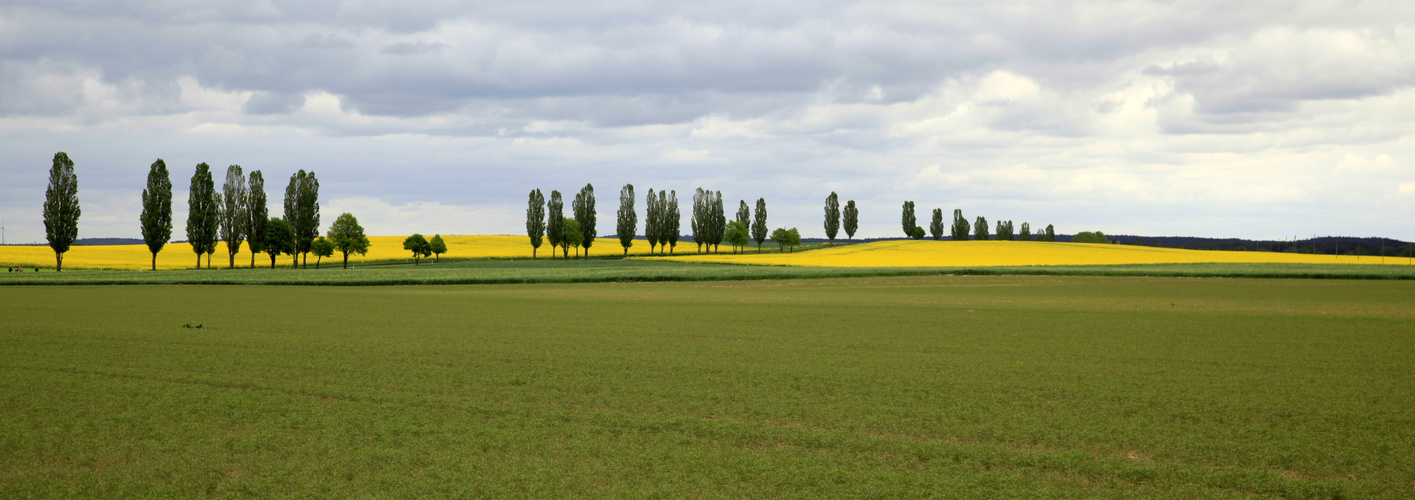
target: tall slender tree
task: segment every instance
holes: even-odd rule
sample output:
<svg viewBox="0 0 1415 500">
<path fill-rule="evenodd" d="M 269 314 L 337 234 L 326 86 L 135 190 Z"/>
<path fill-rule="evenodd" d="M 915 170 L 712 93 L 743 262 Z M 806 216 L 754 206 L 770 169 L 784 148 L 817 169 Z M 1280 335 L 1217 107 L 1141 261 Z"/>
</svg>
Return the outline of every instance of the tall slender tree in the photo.
<svg viewBox="0 0 1415 500">
<path fill-rule="evenodd" d="M 254 268 L 255 254 L 263 252 L 267 233 L 265 226 L 269 219 L 267 203 L 267 197 L 264 187 L 263 173 L 259 170 L 254 170 L 249 173 L 246 205 L 247 209 L 246 235 L 251 254 L 251 268 Z"/>
<path fill-rule="evenodd" d="M 223 187 L 223 203 L 221 208 L 220 232 L 228 252 L 228 268 L 234 269 L 234 257 L 240 250 L 246 236 L 247 216 L 247 209 L 246 204 L 248 200 L 247 181 L 240 165 L 230 165 L 226 173 L 226 177 Z"/>
<path fill-rule="evenodd" d="M 635 202 L 634 187 L 630 184 L 626 184 L 621 188 L 620 199 L 620 206 L 617 215 L 617 224 L 616 231 L 625 255 L 632 245 L 637 229 L 637 215 L 634 208 Z"/>
<path fill-rule="evenodd" d="M 854 200 L 848 200 L 844 209 L 844 229 L 847 235 L 847 241 L 851 241 L 858 228 L 858 209 Z"/>
<path fill-rule="evenodd" d="M 561 194 L 558 190 L 552 190 L 550 200 L 547 206 L 547 223 L 546 232 L 547 238 L 552 247 L 552 256 L 554 256 L 555 248 L 559 247 L 564 243 L 563 206 L 563 202 Z"/>
<path fill-rule="evenodd" d="M 584 249 L 586 259 L 589 255 L 589 249 L 593 245 L 597 233 L 596 228 L 596 220 L 597 216 L 593 185 L 587 183 L 576 196 L 573 205 L 574 218 L 578 223 L 583 236 L 580 244 Z"/>
<path fill-rule="evenodd" d="M 951 238 L 955 241 L 966 241 L 970 239 L 971 225 L 963 215 L 961 209 L 954 209 L 953 222 L 951 228 Z"/>
<path fill-rule="evenodd" d="M 915 227 L 917 227 L 917 222 L 915 214 L 915 203 L 912 201 L 905 201 L 902 207 L 901 225 L 904 233 L 908 237 L 913 237 Z"/>
<path fill-rule="evenodd" d="M 836 237 L 840 228 L 840 207 L 837 194 L 832 191 L 825 200 L 824 213 L 824 228 L 830 245 L 833 246 L 833 241 Z"/>
<path fill-rule="evenodd" d="M 750 228 L 751 222 L 751 210 L 745 200 L 739 200 L 739 206 L 736 212 L 734 220 L 743 224 L 743 227 Z"/>
<path fill-rule="evenodd" d="M 985 241 L 989 239 L 989 228 L 987 220 L 982 216 L 978 216 L 973 225 L 973 231 L 974 229 L 973 238 L 975 240 L 981 240 Z"/>
<path fill-rule="evenodd" d="M 702 253 L 704 244 L 709 240 L 707 231 L 708 223 L 708 217 L 707 215 L 710 204 L 708 200 L 711 192 L 703 190 L 702 188 L 697 188 L 694 194 L 692 203 L 693 205 L 691 223 L 692 236 L 697 247 L 697 253 Z"/>
<path fill-rule="evenodd" d="M 942 236 L 944 227 L 942 208 L 935 208 L 932 213 L 932 217 L 929 229 L 930 234 L 935 241 L 940 240 Z"/>
<path fill-rule="evenodd" d="M 681 215 L 678 201 L 676 197 L 676 190 L 670 190 L 665 198 L 663 194 L 660 190 L 660 200 L 661 211 L 663 215 L 662 229 L 662 238 L 661 242 L 665 242 L 669 249 L 670 254 L 674 252 L 677 243 L 681 237 Z"/>
<path fill-rule="evenodd" d="M 43 210 L 43 219 L 45 226 L 47 240 L 56 257 L 56 271 L 62 272 L 63 256 L 77 238 L 77 222 L 82 213 L 77 195 L 77 179 L 74 169 L 74 163 L 65 152 L 58 152 L 54 155 Z"/>
<path fill-rule="evenodd" d="M 762 243 L 767 239 L 768 233 L 766 204 L 763 198 L 759 198 L 756 202 L 754 218 L 751 228 L 752 237 L 756 242 L 758 246 L 758 253 L 760 253 Z"/>
<path fill-rule="evenodd" d="M 1051 242 L 1055 242 L 1055 232 L 1052 224 L 1048 224 L 1045 229 L 1045 241 Z"/>
<path fill-rule="evenodd" d="M 533 250 L 533 259 L 535 259 L 538 248 L 542 245 L 546 231 L 546 215 L 545 200 L 541 191 L 537 188 L 532 190 L 529 194 L 526 215 L 526 228 Z"/>
<path fill-rule="evenodd" d="M 298 269 L 299 255 L 299 237 L 301 233 L 299 213 L 300 209 L 299 200 L 299 191 L 301 183 L 300 177 L 305 173 L 301 169 L 298 173 L 292 174 L 286 187 L 283 202 L 283 221 L 289 226 L 293 239 L 294 250 L 288 253 L 293 257 L 293 267 Z"/>
<path fill-rule="evenodd" d="M 1019 236 L 1019 240 L 1024 241 L 1032 241 L 1032 236 L 1029 223 L 1027 222 L 1023 222 L 1020 229 Z"/>
<path fill-rule="evenodd" d="M 650 188 L 646 197 L 645 235 L 650 245 L 650 255 L 654 254 L 657 247 L 660 243 L 659 237 L 663 233 L 660 227 L 663 218 L 660 213 L 661 208 L 656 195 L 654 189 Z"/>
<path fill-rule="evenodd" d="M 300 266 L 301 256 L 303 256 L 304 264 L 307 268 L 307 255 L 310 250 L 309 245 L 319 233 L 320 217 L 318 199 L 319 183 L 313 171 L 307 172 L 302 169 L 292 176 L 286 190 L 285 209 L 285 218 L 295 235 L 296 247 L 296 266 Z"/>
<path fill-rule="evenodd" d="M 712 203 L 712 209 L 710 213 L 712 218 L 711 233 L 711 242 L 713 246 L 713 252 L 718 254 L 718 248 L 725 237 L 727 219 L 725 214 L 721 191 L 716 191 Z"/>
<path fill-rule="evenodd" d="M 994 240 L 1004 240 L 1009 241 L 1013 239 L 1013 231 L 1014 227 L 1012 221 L 1005 221 L 999 220 L 996 224 Z"/>
<path fill-rule="evenodd" d="M 200 163 L 196 167 L 189 189 L 189 208 L 186 232 L 188 241 L 197 257 L 197 268 L 200 269 L 202 255 L 214 251 L 219 225 L 218 215 L 219 209 L 216 200 L 220 195 L 215 191 L 214 182 L 208 163 Z"/>
<path fill-rule="evenodd" d="M 159 158 L 151 165 L 147 180 L 147 185 L 142 194 L 143 209 L 141 216 L 141 227 L 144 240 L 152 255 L 151 269 L 156 270 L 155 263 L 157 255 L 171 238 L 173 222 L 172 217 L 172 186 L 169 173 L 163 160 Z"/>
</svg>

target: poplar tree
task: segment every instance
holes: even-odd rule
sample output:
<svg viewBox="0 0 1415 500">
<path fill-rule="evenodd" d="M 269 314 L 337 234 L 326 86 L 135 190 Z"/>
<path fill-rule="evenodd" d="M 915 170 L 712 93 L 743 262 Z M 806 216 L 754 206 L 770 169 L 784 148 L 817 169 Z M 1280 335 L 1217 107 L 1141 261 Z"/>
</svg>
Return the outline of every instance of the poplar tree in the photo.
<svg viewBox="0 0 1415 500">
<path fill-rule="evenodd" d="M 693 238 L 697 246 L 697 253 L 702 253 L 702 248 L 708 239 L 707 231 L 708 221 L 707 214 L 710 203 L 707 198 L 710 196 L 710 191 L 706 191 L 701 188 L 697 188 L 693 197 L 693 209 L 691 223 L 691 227 Z"/>
<path fill-rule="evenodd" d="M 967 241 L 971 232 L 971 226 L 962 213 L 961 209 L 955 209 L 953 217 L 953 222 L 951 228 L 951 238 L 955 241 Z"/>
<path fill-rule="evenodd" d="M 141 216 L 141 229 L 144 240 L 152 255 L 152 270 L 156 270 L 155 263 L 156 257 L 171 237 L 173 224 L 172 215 L 172 186 L 169 173 L 163 160 L 159 158 L 151 165 L 147 180 L 147 185 L 142 194 L 143 209 Z"/>
<path fill-rule="evenodd" d="M 43 217 L 47 240 L 56 257 L 56 271 L 62 272 L 63 256 L 77 238 L 77 222 L 81 215 L 81 210 L 77 194 L 77 178 L 73 168 L 74 163 L 65 152 L 57 152 L 53 158 L 49 181 L 43 206 Z"/>
<path fill-rule="evenodd" d="M 214 250 L 219 224 L 218 220 L 217 195 L 209 165 L 205 163 L 201 163 L 196 166 L 196 170 L 191 180 L 189 192 L 189 210 L 186 231 L 188 241 L 197 257 L 197 269 L 201 269 L 201 258 L 204 253 L 209 253 L 208 248 Z"/>
<path fill-rule="evenodd" d="M 626 184 L 621 188 L 620 205 L 617 215 L 617 224 L 616 231 L 625 255 L 632 245 L 637 227 L 637 217 L 634 206 L 635 202 L 634 189 L 632 184 Z"/>
<path fill-rule="evenodd" d="M 1013 225 L 1011 221 L 1003 221 L 999 220 L 996 224 L 995 240 L 1004 240 L 1009 241 L 1013 239 Z"/>
<path fill-rule="evenodd" d="M 751 224 L 751 211 L 745 200 L 739 200 L 739 206 L 736 212 L 734 221 L 742 223 L 744 228 L 749 228 Z"/>
<path fill-rule="evenodd" d="M 660 227 L 663 222 L 663 218 L 660 213 L 662 209 L 659 204 L 657 196 L 653 188 L 649 188 L 646 198 L 645 235 L 651 246 L 650 255 L 654 254 L 657 247 L 660 243 L 659 239 L 662 232 Z"/>
<path fill-rule="evenodd" d="M 533 259 L 535 259 L 538 248 L 542 245 L 546 231 L 546 217 L 545 200 L 541 191 L 537 188 L 529 192 L 528 207 L 526 213 L 526 228 L 533 250 Z"/>
<path fill-rule="evenodd" d="M 585 252 L 585 258 L 589 257 L 589 249 L 593 244 L 597 233 L 596 228 L 596 213 L 594 191 L 592 185 L 587 183 L 579 192 L 574 199 L 572 207 L 574 218 L 577 222 L 583 237 L 580 243 Z"/>
<path fill-rule="evenodd" d="M 829 245 L 833 246 L 833 241 L 838 233 L 840 226 L 840 208 L 837 194 L 832 191 L 825 200 L 824 213 L 824 228 L 829 241 Z"/>
<path fill-rule="evenodd" d="M 725 215 L 721 191 L 716 191 L 712 200 L 711 221 L 711 242 L 713 246 L 713 252 L 718 253 L 718 248 L 725 237 L 726 225 L 727 219 Z"/>
<path fill-rule="evenodd" d="M 913 237 L 915 227 L 917 227 L 917 222 L 915 214 L 915 205 L 913 201 L 906 201 L 903 205 L 902 210 L 901 225 L 906 237 Z"/>
<path fill-rule="evenodd" d="M 1019 240 L 1024 241 L 1032 241 L 1032 236 L 1029 223 L 1027 222 L 1023 222 L 1020 229 L 1019 236 Z"/>
<path fill-rule="evenodd" d="M 267 232 L 265 227 L 269 219 L 266 194 L 264 188 L 263 173 L 259 170 L 255 170 L 249 173 L 246 205 L 247 211 L 246 234 L 251 253 L 251 268 L 254 268 L 255 255 L 264 251 L 265 239 Z"/>
<path fill-rule="evenodd" d="M 246 235 L 245 231 L 247 224 L 246 204 L 248 200 L 247 181 L 239 165 L 230 165 L 226 173 L 226 178 L 223 187 L 223 203 L 221 209 L 220 232 L 228 252 L 228 268 L 234 269 L 234 257 L 240 250 Z"/>
<path fill-rule="evenodd" d="M 562 245 L 564 241 L 563 206 L 562 196 L 558 190 L 552 190 L 550 200 L 547 206 L 548 209 L 546 235 L 552 247 L 552 257 L 556 248 Z"/>
<path fill-rule="evenodd" d="M 1050 224 L 1048 224 L 1045 229 L 1045 241 L 1051 242 L 1055 242 L 1055 234 L 1053 226 Z"/>
<path fill-rule="evenodd" d="M 349 254 L 366 255 L 370 243 L 356 217 L 347 212 L 340 215 L 331 226 L 328 236 L 335 248 L 343 254 L 343 267 L 347 269 Z M 445 244 L 441 250 L 445 253 Z M 441 239 L 435 236 L 434 240 Z"/>
<path fill-rule="evenodd" d="M 307 172 L 302 169 L 292 175 L 286 190 L 285 209 L 284 216 L 295 235 L 296 252 L 295 257 L 297 268 L 300 263 L 300 255 L 304 255 L 305 265 L 310 244 L 319 233 L 319 212 L 318 197 L 319 183 L 313 171 Z"/>
<path fill-rule="evenodd" d="M 752 237 L 757 242 L 759 254 L 761 251 L 761 246 L 768 236 L 767 215 L 766 203 L 763 198 L 759 198 L 756 203 L 754 219 L 751 227 Z"/>
<path fill-rule="evenodd" d="M 942 208 L 935 208 L 932 213 L 932 217 L 929 229 L 930 234 L 935 241 L 940 240 L 942 236 L 944 227 Z"/>
<path fill-rule="evenodd" d="M 844 222 L 844 229 L 847 235 L 847 241 L 851 241 L 858 228 L 858 210 L 854 200 L 848 200 L 843 212 Z"/>
<path fill-rule="evenodd" d="M 989 240 L 989 228 L 986 219 L 982 216 L 978 216 L 973 225 L 974 232 L 973 237 L 974 240 Z"/>
<path fill-rule="evenodd" d="M 679 205 L 676 196 L 676 190 L 670 190 L 666 198 L 660 190 L 661 206 L 661 210 L 664 215 L 664 219 L 661 225 L 663 228 L 663 237 L 666 239 L 670 255 L 676 250 L 676 243 L 681 239 L 681 215 Z"/>
</svg>

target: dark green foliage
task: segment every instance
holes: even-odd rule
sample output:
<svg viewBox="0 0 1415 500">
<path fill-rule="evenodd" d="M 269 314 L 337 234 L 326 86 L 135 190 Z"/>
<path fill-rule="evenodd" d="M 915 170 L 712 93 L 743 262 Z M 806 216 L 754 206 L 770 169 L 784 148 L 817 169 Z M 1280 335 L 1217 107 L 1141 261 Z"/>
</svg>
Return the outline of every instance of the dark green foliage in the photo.
<svg viewBox="0 0 1415 500">
<path fill-rule="evenodd" d="M 411 252 L 415 260 L 415 265 L 420 264 L 420 259 L 431 255 L 430 243 L 421 234 L 415 233 L 404 239 L 403 248 Z"/>
<path fill-rule="evenodd" d="M 1012 221 L 1001 221 L 1001 220 L 996 223 L 996 230 L 995 239 L 1000 240 L 1009 241 L 1013 240 L 1013 233 L 1014 229 Z"/>
<path fill-rule="evenodd" d="M 294 233 L 287 222 L 280 218 L 274 218 L 267 221 L 265 225 L 266 230 L 263 251 L 271 258 L 271 269 L 275 268 L 276 260 L 279 255 L 284 254 L 294 255 L 295 251 Z"/>
<path fill-rule="evenodd" d="M 925 229 L 919 226 L 915 226 L 909 233 L 909 237 L 915 240 L 919 240 L 923 239 L 926 235 Z"/>
<path fill-rule="evenodd" d="M 335 250 L 335 246 L 333 242 L 322 236 L 312 241 L 311 246 L 311 252 L 317 256 L 317 263 L 316 268 L 319 269 L 322 258 L 332 256 Z"/>
<path fill-rule="evenodd" d="M 199 163 L 196 168 L 189 187 L 189 207 L 186 231 L 188 241 L 197 257 L 197 268 L 201 269 L 201 255 L 214 252 L 218 235 L 219 223 L 219 194 L 215 190 L 213 178 L 208 163 Z"/>
<path fill-rule="evenodd" d="M 1050 224 L 1048 224 L 1045 229 L 1045 241 L 1055 242 L 1055 234 L 1053 226 Z"/>
<path fill-rule="evenodd" d="M 646 199 L 645 236 L 651 246 L 650 255 L 654 254 L 660 242 L 659 238 L 665 232 L 661 227 L 665 222 L 663 212 L 665 210 L 654 190 L 650 188 L 647 194 Z"/>
<path fill-rule="evenodd" d="M 157 255 L 171 238 L 173 225 L 172 212 L 172 186 L 169 173 L 163 160 L 159 158 L 150 167 L 146 187 L 142 194 L 142 212 L 140 218 L 143 239 L 152 254 L 152 270 L 156 270 L 155 261 Z"/>
<path fill-rule="evenodd" d="M 548 210 L 547 219 L 546 236 L 552 248 L 552 257 L 556 248 L 563 246 L 565 238 L 564 227 L 563 203 L 561 195 L 558 190 L 553 190 L 547 206 Z M 566 254 L 568 254 L 568 249 L 566 249 Z"/>
<path fill-rule="evenodd" d="M 854 201 L 848 200 L 844 209 L 844 229 L 847 235 L 847 240 L 852 239 L 858 228 L 858 210 Z"/>
<path fill-rule="evenodd" d="M 725 237 L 727 219 L 725 213 L 721 191 L 716 191 L 711 199 L 710 222 L 710 237 L 709 241 L 712 245 L 714 254 L 718 252 L 718 248 Z"/>
<path fill-rule="evenodd" d="M 333 243 L 335 249 L 341 252 L 343 259 L 343 267 L 348 269 L 348 258 L 350 254 L 365 255 L 370 245 L 370 241 L 356 218 L 351 213 L 343 213 L 338 217 L 329 230 L 329 238 Z M 442 252 L 446 251 L 445 245 L 442 245 Z M 440 237 L 435 237 L 435 240 L 440 241 Z"/>
<path fill-rule="evenodd" d="M 43 207 L 43 217 L 47 240 L 56 257 L 56 271 L 62 272 L 63 256 L 77 238 L 77 222 L 82 213 L 77 195 L 77 179 L 74 170 L 74 163 L 65 152 L 59 152 L 54 155 Z"/>
<path fill-rule="evenodd" d="M 681 217 L 679 205 L 676 195 L 676 190 L 670 190 L 665 197 L 664 191 L 659 192 L 660 200 L 659 204 L 662 220 L 659 225 L 661 231 L 660 240 L 661 244 L 666 244 L 669 248 L 669 254 L 673 253 L 677 243 L 681 237 Z"/>
<path fill-rule="evenodd" d="M 736 212 L 734 221 L 742 223 L 741 224 L 745 227 L 751 228 L 751 210 L 745 201 L 746 200 L 739 200 L 739 206 Z"/>
<path fill-rule="evenodd" d="M 732 246 L 734 254 L 740 252 L 750 240 L 749 229 L 740 221 L 734 220 L 728 223 L 725 238 Z"/>
<path fill-rule="evenodd" d="M 944 226 L 942 208 L 935 208 L 932 213 L 932 216 L 929 228 L 929 233 L 935 241 L 940 240 L 943 234 Z"/>
<path fill-rule="evenodd" d="M 267 196 L 265 192 L 263 176 L 261 170 L 254 170 L 249 174 L 247 194 L 247 222 L 246 229 L 247 239 L 251 252 L 251 267 L 254 268 L 255 254 L 264 252 L 264 244 L 266 232 L 265 224 L 269 221 L 267 202 Z"/>
<path fill-rule="evenodd" d="M 754 218 L 751 227 L 751 234 L 753 239 L 757 244 L 759 254 L 760 252 L 762 243 L 767 239 L 768 233 L 766 204 L 763 198 L 759 198 L 756 202 Z"/>
<path fill-rule="evenodd" d="M 1100 231 L 1090 232 L 1083 231 L 1077 233 L 1073 236 L 1071 241 L 1074 243 L 1110 243 L 1109 239 Z"/>
<path fill-rule="evenodd" d="M 697 188 L 693 197 L 693 209 L 691 221 L 691 228 L 694 241 L 697 246 L 697 252 L 702 253 L 703 246 L 710 240 L 708 225 L 709 227 L 710 219 L 709 213 L 711 205 L 711 191 L 706 191 L 701 188 Z"/>
<path fill-rule="evenodd" d="M 307 172 L 302 169 L 292 175 L 286 189 L 285 207 L 285 219 L 295 233 L 296 252 L 305 256 L 306 265 L 310 244 L 319 233 L 320 217 L 318 199 L 319 183 L 313 171 Z"/>
<path fill-rule="evenodd" d="M 447 252 L 447 247 L 445 241 L 437 233 L 429 242 L 430 251 L 434 254 L 435 262 L 440 262 L 440 254 Z"/>
<path fill-rule="evenodd" d="M 840 228 L 840 208 L 837 194 L 832 191 L 825 200 L 824 213 L 824 227 L 829 244 L 833 246 L 833 241 L 836 237 Z"/>
<path fill-rule="evenodd" d="M 246 230 L 248 225 L 247 212 L 248 193 L 247 181 L 240 165 L 229 165 L 222 191 L 222 201 L 220 215 L 220 233 L 228 252 L 228 268 L 234 268 L 234 257 L 239 252 L 246 237 Z"/>
<path fill-rule="evenodd" d="M 801 243 L 799 232 L 794 228 L 789 229 L 781 228 L 776 228 L 771 235 L 771 239 L 779 244 L 779 250 L 785 252 L 788 248 L 794 250 L 794 246 L 799 246 Z"/>
<path fill-rule="evenodd" d="M 617 215 L 617 222 L 616 231 L 625 255 L 632 246 L 637 229 L 637 215 L 635 209 L 635 197 L 633 184 L 626 184 L 621 188 L 620 205 Z"/>
<path fill-rule="evenodd" d="M 978 216 L 973 224 L 973 239 L 984 241 L 989 240 L 989 226 L 987 220 L 982 216 Z"/>
<path fill-rule="evenodd" d="M 564 218 L 562 224 L 564 235 L 564 240 L 562 243 L 562 249 L 566 258 L 569 257 L 568 252 L 570 248 L 575 248 L 578 257 L 581 240 L 584 236 L 577 220 L 569 218 Z"/>
<path fill-rule="evenodd" d="M 589 257 L 589 250 L 595 240 L 597 234 L 596 227 L 596 212 L 594 191 L 592 185 L 588 184 L 578 192 L 572 204 L 573 214 L 581 234 L 579 245 L 584 248 L 585 256 Z"/>
<path fill-rule="evenodd" d="M 1019 240 L 1024 241 L 1032 241 L 1032 236 L 1029 223 L 1023 221 L 1019 235 Z"/>
<path fill-rule="evenodd" d="M 908 237 L 913 237 L 913 228 L 917 226 L 917 222 L 915 212 L 915 205 L 913 201 L 906 201 L 903 205 L 902 210 L 901 223 L 904 234 Z"/>
<path fill-rule="evenodd" d="M 963 215 L 961 209 L 954 209 L 953 220 L 951 227 L 951 239 L 955 241 L 966 241 L 970 239 L 971 225 Z"/>
<path fill-rule="evenodd" d="M 533 250 L 533 259 L 536 258 L 536 252 L 541 245 L 547 232 L 545 198 L 538 188 L 532 190 L 529 194 L 526 216 L 526 228 Z M 553 249 L 557 243 L 552 242 Z"/>
</svg>

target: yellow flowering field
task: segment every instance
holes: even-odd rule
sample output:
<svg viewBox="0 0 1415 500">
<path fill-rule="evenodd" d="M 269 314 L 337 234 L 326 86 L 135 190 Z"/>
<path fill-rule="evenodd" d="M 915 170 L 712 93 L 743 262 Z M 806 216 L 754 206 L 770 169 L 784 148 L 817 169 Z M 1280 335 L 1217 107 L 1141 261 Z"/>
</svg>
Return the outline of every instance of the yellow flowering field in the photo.
<svg viewBox="0 0 1415 500">
<path fill-rule="evenodd" d="M 888 241 L 846 245 L 796 253 L 778 253 L 774 246 L 758 255 L 751 246 L 746 254 L 683 255 L 664 258 L 671 260 L 689 262 L 838 267 L 919 267 L 1069 265 L 1156 264 L 1195 263 L 1321 263 L 1380 264 L 1381 257 L 1365 256 L 1361 257 L 1242 251 L 1211 251 L 1104 244 L 1007 241 Z M 1406 258 L 1386 258 L 1389 264 L 1407 264 Z"/>
<path fill-rule="evenodd" d="M 75 269 L 116 269 L 133 270 L 150 268 L 151 256 L 146 246 L 140 245 L 74 246 L 65 255 L 65 267 Z M 442 235 L 449 249 L 442 257 L 455 258 L 531 258 L 532 250 L 527 236 L 484 235 Z M 0 246 L 0 263 L 7 266 L 40 267 L 51 270 L 55 265 L 54 254 L 48 246 Z M 411 261 L 411 254 L 402 248 L 402 242 L 406 236 L 371 236 L 369 252 L 366 256 L 350 256 L 351 265 L 367 262 L 406 259 Z M 157 260 L 157 269 L 183 269 L 196 267 L 196 256 L 187 243 L 168 243 L 159 254 Z M 624 252 L 617 239 L 597 238 L 590 255 L 620 255 Z M 218 251 L 210 257 L 213 267 L 224 268 L 229 264 L 224 243 L 218 243 Z M 236 256 L 237 267 L 248 267 L 251 261 L 247 246 L 243 245 L 242 251 Z M 629 251 L 631 255 L 647 254 L 649 247 L 647 241 L 637 240 Z M 256 266 L 269 266 L 268 254 L 256 255 Z M 539 257 L 549 257 L 550 248 L 547 242 L 538 251 Z M 288 265 L 292 260 L 289 255 L 281 255 L 276 264 Z M 337 251 L 333 257 L 325 258 L 325 262 L 340 263 L 340 255 Z M 310 265 L 314 265 L 315 257 L 310 254 Z"/>
</svg>

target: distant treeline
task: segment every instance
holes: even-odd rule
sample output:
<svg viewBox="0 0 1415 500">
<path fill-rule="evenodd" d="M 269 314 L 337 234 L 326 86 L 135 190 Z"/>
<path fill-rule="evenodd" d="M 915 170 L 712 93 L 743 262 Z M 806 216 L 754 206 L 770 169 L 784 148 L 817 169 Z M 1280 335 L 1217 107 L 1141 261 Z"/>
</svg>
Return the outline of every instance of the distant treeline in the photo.
<svg viewBox="0 0 1415 500">
<path fill-rule="evenodd" d="M 1214 238 L 1162 236 L 1110 235 L 1111 242 L 1120 244 L 1201 250 L 1256 251 L 1294 253 L 1309 253 L 1333 255 L 1375 255 L 1406 256 L 1415 251 L 1415 244 L 1389 238 L 1371 237 L 1362 238 L 1333 236 L 1290 240 L 1253 240 L 1233 238 Z"/>
</svg>

